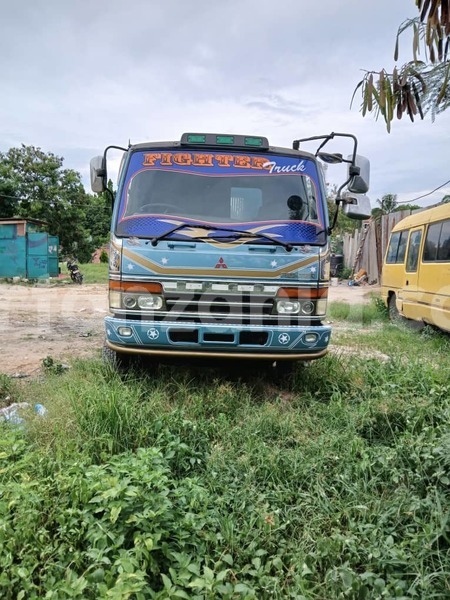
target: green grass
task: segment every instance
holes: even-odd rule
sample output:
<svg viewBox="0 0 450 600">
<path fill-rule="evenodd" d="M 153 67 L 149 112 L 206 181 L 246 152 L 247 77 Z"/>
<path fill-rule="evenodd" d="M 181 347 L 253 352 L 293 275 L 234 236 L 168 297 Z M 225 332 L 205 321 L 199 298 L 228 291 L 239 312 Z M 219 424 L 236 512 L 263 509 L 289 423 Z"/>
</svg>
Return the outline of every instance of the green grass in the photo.
<svg viewBox="0 0 450 600">
<path fill-rule="evenodd" d="M 17 400 L 41 401 L 49 411 L 45 418 L 28 416 L 26 430 L 3 428 L 0 447 L 0 590 L 4 598 L 41 596 L 91 598 L 304 598 L 322 599 L 447 598 L 450 594 L 450 531 L 448 526 L 450 485 L 450 346 L 448 336 L 414 332 L 385 323 L 376 313 L 362 327 L 336 328 L 334 344 L 353 353 L 332 354 L 308 365 L 299 366 L 291 383 L 278 387 L 266 372 L 247 369 L 238 375 L 219 370 L 150 366 L 121 378 L 96 361 L 79 361 L 62 376 L 49 372 L 43 381 L 30 382 L 13 391 Z M 370 357 L 382 351 L 385 361 Z"/>
<path fill-rule="evenodd" d="M 80 264 L 79 267 L 80 270 L 83 275 L 83 281 L 85 284 L 106 283 L 108 282 L 108 263 L 88 263 L 86 264 Z M 61 273 L 69 275 L 66 265 L 63 262 L 61 265 Z"/>
<path fill-rule="evenodd" d="M 108 263 L 98 263 L 96 264 L 90 263 L 80 265 L 80 269 L 83 274 L 84 279 L 84 283 L 108 283 Z"/>
<path fill-rule="evenodd" d="M 328 318 L 332 320 L 343 321 L 354 324 L 369 325 L 373 322 L 378 321 L 386 321 L 388 317 L 388 313 L 379 297 L 374 296 L 368 304 L 359 303 L 353 304 L 343 301 L 334 301 L 329 304 L 328 313 Z"/>
</svg>

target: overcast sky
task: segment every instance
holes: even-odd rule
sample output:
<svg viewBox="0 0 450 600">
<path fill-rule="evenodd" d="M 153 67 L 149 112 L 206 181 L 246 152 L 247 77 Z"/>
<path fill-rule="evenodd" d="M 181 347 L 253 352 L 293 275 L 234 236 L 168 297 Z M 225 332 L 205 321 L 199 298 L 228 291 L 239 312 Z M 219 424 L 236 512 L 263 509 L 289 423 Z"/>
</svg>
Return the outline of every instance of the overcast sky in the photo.
<svg viewBox="0 0 450 600">
<path fill-rule="evenodd" d="M 389 135 L 383 122 L 359 113 L 360 96 L 350 110 L 351 96 L 365 69 L 392 68 L 396 30 L 402 21 L 417 14 L 414 0 L 277 0 L 106 0 L 0 0 L 0 152 L 22 143 L 39 147 L 65 157 L 65 166 L 80 171 L 87 186 L 89 161 L 108 145 L 179 139 L 184 131 L 256 134 L 268 136 L 270 144 L 291 147 L 292 139 L 335 132 L 355 133 L 359 141 L 359 152 L 371 160 L 371 203 L 386 193 L 398 194 L 398 201 L 409 201 L 434 189 L 450 179 L 450 110 L 435 119 L 412 123 L 407 116 L 395 122 Z M 442 199 L 450 190 L 450 184 L 417 203 L 424 206 Z M 412 54 L 407 36 L 400 45 L 400 62 L 407 62 Z M 329 183 L 340 183 L 341 167 L 328 167 Z M 351 152 L 351 146 L 339 144 L 329 150 Z"/>
</svg>

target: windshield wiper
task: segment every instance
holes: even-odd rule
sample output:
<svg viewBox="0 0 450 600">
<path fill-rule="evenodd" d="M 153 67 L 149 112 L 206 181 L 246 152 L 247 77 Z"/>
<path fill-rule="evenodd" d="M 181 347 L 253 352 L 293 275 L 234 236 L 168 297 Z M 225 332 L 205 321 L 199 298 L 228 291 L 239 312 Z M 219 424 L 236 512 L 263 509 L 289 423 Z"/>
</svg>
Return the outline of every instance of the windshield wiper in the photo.
<svg viewBox="0 0 450 600">
<path fill-rule="evenodd" d="M 288 251 L 292 250 L 292 245 L 270 237 L 268 235 L 233 229 L 218 226 L 183 223 L 172 228 L 159 235 L 152 238 L 149 243 L 153 246 L 157 246 L 158 241 L 165 239 L 168 236 L 175 232 L 188 227 L 195 227 L 199 229 L 203 229 L 209 231 L 224 231 L 229 233 L 231 235 L 217 236 L 220 238 L 227 239 L 231 237 L 242 236 L 247 237 L 258 238 L 258 237 L 267 239 L 272 242 L 284 246 Z M 200 236 L 198 236 L 193 239 L 202 240 L 212 239 L 211 238 Z"/>
<path fill-rule="evenodd" d="M 203 229 L 210 230 L 215 230 L 219 228 L 215 227 L 209 226 L 190 224 L 192 223 L 183 223 L 178 225 L 151 239 L 150 242 L 146 242 L 147 244 L 149 243 L 153 246 L 157 246 L 158 242 L 159 241 L 164 239 L 171 234 L 177 231 L 187 227 L 199 227 Z"/>
<path fill-rule="evenodd" d="M 238 230 L 219 227 L 211 229 L 216 229 L 222 231 L 226 231 L 230 234 L 228 235 L 211 236 L 217 239 L 226 239 L 239 237 L 260 238 L 265 239 L 277 245 L 283 246 L 288 252 L 292 251 L 293 247 L 291 243 L 284 242 L 278 239 L 263 233 L 256 233 L 244 230 Z M 207 237 L 202 239 L 209 239 Z"/>
<path fill-rule="evenodd" d="M 264 233 L 256 233 L 245 230 L 240 230 L 217 226 L 184 223 L 174 227 L 159 235 L 152 238 L 150 242 L 152 246 L 157 246 L 158 242 L 166 238 L 173 233 L 187 227 L 194 227 L 210 231 L 220 231 L 227 232 L 229 235 L 221 235 L 208 237 L 206 236 L 198 236 L 193 239 L 202 240 L 207 240 L 213 237 L 216 239 L 226 239 L 240 237 L 258 238 L 267 240 L 274 244 L 284 247 L 289 253 L 294 247 L 292 243 L 284 242 L 278 239 Z"/>
</svg>

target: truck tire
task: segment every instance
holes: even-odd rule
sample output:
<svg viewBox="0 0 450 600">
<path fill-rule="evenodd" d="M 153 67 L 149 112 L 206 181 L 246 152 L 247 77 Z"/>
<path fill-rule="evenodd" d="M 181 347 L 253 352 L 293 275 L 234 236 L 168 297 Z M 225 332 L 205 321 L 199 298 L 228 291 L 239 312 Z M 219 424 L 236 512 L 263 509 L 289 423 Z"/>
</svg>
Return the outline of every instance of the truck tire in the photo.
<svg viewBox="0 0 450 600">
<path fill-rule="evenodd" d="M 289 387 L 293 380 L 295 371 L 296 361 L 290 360 L 281 360 L 275 362 L 274 366 L 272 367 L 273 371 L 273 376 L 274 380 L 278 385 L 285 386 Z"/>
<path fill-rule="evenodd" d="M 120 353 L 108 347 L 105 342 L 102 351 L 102 357 L 104 364 L 108 366 L 115 371 L 122 372 L 126 372 L 131 368 L 132 364 L 132 355 L 124 353 Z"/>
</svg>

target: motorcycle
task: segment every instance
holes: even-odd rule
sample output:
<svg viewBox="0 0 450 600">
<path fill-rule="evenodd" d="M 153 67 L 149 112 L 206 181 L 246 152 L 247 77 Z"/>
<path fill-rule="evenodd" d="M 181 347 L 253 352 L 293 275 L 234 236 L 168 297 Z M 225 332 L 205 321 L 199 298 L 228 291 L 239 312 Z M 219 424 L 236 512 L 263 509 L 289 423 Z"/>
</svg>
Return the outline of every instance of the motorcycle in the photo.
<svg viewBox="0 0 450 600">
<path fill-rule="evenodd" d="M 73 261 L 69 259 L 66 264 L 67 268 L 69 271 L 71 279 L 74 283 L 81 285 L 83 281 L 83 276 L 79 269 L 79 268 L 75 261 Z"/>
</svg>

